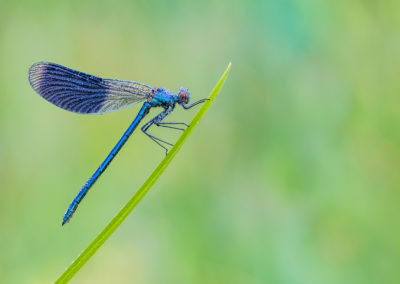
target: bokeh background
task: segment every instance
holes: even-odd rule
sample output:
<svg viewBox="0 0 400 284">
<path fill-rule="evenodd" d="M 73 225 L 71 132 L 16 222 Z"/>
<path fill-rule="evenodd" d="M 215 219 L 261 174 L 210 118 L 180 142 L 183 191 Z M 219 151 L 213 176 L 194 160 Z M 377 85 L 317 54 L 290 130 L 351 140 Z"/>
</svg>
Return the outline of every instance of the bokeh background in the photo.
<svg viewBox="0 0 400 284">
<path fill-rule="evenodd" d="M 209 111 L 168 168 L 144 199 L 110 239 L 75 277 L 71 283 L 400 283 L 400 231 L 399 227 L 400 181 L 399 93 L 400 89 L 400 5 L 398 1 L 293 1 L 287 0 L 251 1 L 14 1 L 0 0 L 0 283 L 52 283 L 92 240 L 134 193 L 163 158 L 163 150 L 137 130 L 81 205 L 70 224 L 61 228 L 62 217 L 72 199 L 109 152 L 136 115 L 139 106 L 103 116 L 87 116 L 68 113 L 53 106 L 34 93 L 28 82 L 28 68 L 37 61 L 51 61 L 102 77 L 132 80 L 176 90 L 182 85 L 189 88 L 193 99 L 205 98 L 231 60 L 232 68 L 224 87 Z M 197 110 L 185 111 L 177 108 L 170 121 L 190 121 Z M 180 133 L 154 128 L 152 133 L 174 142 Z"/>
</svg>

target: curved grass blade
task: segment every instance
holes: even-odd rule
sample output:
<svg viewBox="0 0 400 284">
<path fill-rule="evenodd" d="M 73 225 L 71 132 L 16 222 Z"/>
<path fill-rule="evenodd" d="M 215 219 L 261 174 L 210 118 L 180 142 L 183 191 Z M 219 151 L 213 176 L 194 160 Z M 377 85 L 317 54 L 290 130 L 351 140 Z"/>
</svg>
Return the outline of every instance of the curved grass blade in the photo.
<svg viewBox="0 0 400 284">
<path fill-rule="evenodd" d="M 135 194 L 105 228 L 73 262 L 56 281 L 55 283 L 65 283 L 74 277 L 74 276 L 106 241 L 125 219 L 131 212 L 146 194 L 154 183 L 161 175 L 191 133 L 204 115 L 213 102 L 220 90 L 229 72 L 231 66 L 230 62 L 227 68 L 217 84 L 211 92 L 208 98 L 209 100 L 204 103 L 190 124 L 172 148 L 154 171 Z"/>
</svg>

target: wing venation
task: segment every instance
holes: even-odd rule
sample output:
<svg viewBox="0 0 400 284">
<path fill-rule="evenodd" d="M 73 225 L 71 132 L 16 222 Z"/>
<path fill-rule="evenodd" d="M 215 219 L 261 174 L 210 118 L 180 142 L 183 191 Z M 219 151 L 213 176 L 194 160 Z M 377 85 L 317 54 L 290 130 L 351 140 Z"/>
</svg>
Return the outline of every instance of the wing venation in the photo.
<svg viewBox="0 0 400 284">
<path fill-rule="evenodd" d="M 34 90 L 45 99 L 55 105 L 61 108 L 72 112 L 84 114 L 99 114 L 117 111 L 125 108 L 137 103 L 145 100 L 151 92 L 152 88 L 144 84 L 128 81 L 110 79 L 106 79 L 70 69 L 57 64 L 45 62 L 40 62 L 33 65 L 29 71 L 29 81 Z"/>
</svg>

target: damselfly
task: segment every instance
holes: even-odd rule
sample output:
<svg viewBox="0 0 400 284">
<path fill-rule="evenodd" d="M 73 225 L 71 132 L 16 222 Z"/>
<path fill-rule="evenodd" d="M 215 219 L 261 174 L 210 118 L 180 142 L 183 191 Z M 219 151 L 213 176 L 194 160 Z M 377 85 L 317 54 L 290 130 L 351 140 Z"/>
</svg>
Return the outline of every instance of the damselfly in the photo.
<svg viewBox="0 0 400 284">
<path fill-rule="evenodd" d="M 33 65 L 29 71 L 29 81 L 34 90 L 45 99 L 51 103 L 63 109 L 80 114 L 101 114 L 120 110 L 140 102 L 144 102 L 137 116 L 103 162 L 83 187 L 70 205 L 63 218 L 62 225 L 68 222 L 84 197 L 99 177 L 103 173 L 144 117 L 148 114 L 151 108 L 156 107 L 164 108 L 161 112 L 146 123 L 140 128 L 144 133 L 168 153 L 167 145 L 173 145 L 148 133 L 149 128 L 153 125 L 181 130 L 189 125 L 183 123 L 163 122 L 164 118 L 174 110 L 176 104 L 181 105 L 184 109 L 188 109 L 207 100 L 202 99 L 189 105 L 189 90 L 181 87 L 177 95 L 165 88 L 153 88 L 147 85 L 135 82 L 113 79 L 105 79 L 70 69 L 54 63 L 42 62 Z"/>
</svg>

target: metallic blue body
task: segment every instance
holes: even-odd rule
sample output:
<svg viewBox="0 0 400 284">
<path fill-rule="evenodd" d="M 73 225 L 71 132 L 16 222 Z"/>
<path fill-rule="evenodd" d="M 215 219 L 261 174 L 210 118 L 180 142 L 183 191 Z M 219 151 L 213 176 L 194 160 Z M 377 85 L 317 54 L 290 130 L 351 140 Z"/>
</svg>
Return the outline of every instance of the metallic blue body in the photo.
<svg viewBox="0 0 400 284">
<path fill-rule="evenodd" d="M 62 224 L 63 225 L 70 219 L 81 201 L 85 196 L 91 187 L 105 170 L 122 147 L 139 124 L 142 119 L 147 115 L 151 107 L 149 103 L 145 102 L 138 114 L 134 120 L 115 146 L 103 162 L 95 172 L 92 176 L 82 188 L 70 205 L 64 216 Z"/>
<path fill-rule="evenodd" d="M 184 123 L 179 123 L 163 122 L 163 119 L 175 109 L 176 102 L 186 110 L 206 100 L 202 99 L 188 106 L 189 98 L 189 94 L 188 90 L 181 87 L 177 95 L 163 88 L 152 88 L 144 84 L 135 82 L 112 79 L 105 79 L 71 69 L 57 64 L 45 62 L 40 62 L 33 65 L 29 71 L 29 80 L 31 85 L 36 92 L 48 101 L 61 108 L 72 112 L 84 114 L 101 114 L 119 110 L 140 102 L 145 102 L 132 123 L 103 162 L 73 200 L 64 216 L 62 226 L 69 221 L 77 208 L 79 204 L 96 181 L 105 170 L 143 119 L 149 112 L 151 108 L 160 107 L 164 110 L 142 126 L 141 130 L 150 138 L 167 152 L 169 152 L 165 145 L 173 145 L 147 133 L 148 129 L 153 125 L 175 129 L 182 130 L 185 129 L 176 127 L 176 125 L 189 126 Z"/>
</svg>

